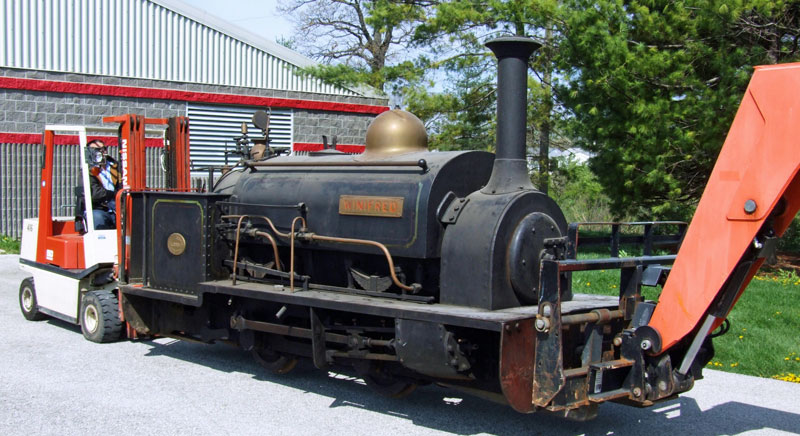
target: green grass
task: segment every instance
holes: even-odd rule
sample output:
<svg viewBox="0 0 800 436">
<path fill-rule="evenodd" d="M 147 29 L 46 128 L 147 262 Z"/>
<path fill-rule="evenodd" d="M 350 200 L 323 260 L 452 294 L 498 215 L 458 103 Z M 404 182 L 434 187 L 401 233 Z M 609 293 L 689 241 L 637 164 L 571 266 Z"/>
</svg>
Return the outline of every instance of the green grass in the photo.
<svg viewBox="0 0 800 436">
<path fill-rule="evenodd" d="M 20 241 L 10 236 L 0 235 L 0 254 L 19 254 L 20 250 Z"/>
<path fill-rule="evenodd" d="M 714 340 L 716 355 L 707 367 L 724 371 L 757 376 L 776 378 L 800 383 L 800 278 L 791 271 L 760 272 L 750 284 L 728 317 L 731 323 L 730 332 Z M 573 273 L 573 291 L 577 293 L 588 293 L 610 295 L 618 295 L 619 270 Z M 646 299 L 657 300 L 661 288 L 642 287 Z"/>
</svg>

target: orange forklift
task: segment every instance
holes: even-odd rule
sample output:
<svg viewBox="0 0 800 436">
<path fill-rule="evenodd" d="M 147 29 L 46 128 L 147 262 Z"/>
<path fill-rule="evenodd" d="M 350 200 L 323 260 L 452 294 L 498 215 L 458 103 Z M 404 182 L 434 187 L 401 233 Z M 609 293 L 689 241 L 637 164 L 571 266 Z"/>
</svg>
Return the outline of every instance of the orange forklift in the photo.
<svg viewBox="0 0 800 436">
<path fill-rule="evenodd" d="M 109 342 L 119 339 L 123 331 L 124 320 L 119 307 L 116 273 L 122 241 L 118 235 L 124 225 L 127 195 L 132 190 L 157 190 L 188 191 L 191 187 L 189 168 L 189 123 L 186 117 L 154 119 L 132 114 L 103 118 L 103 123 L 116 123 L 118 127 L 95 127 L 56 125 L 47 125 L 43 134 L 44 158 L 41 175 L 39 217 L 24 220 L 20 260 L 20 268 L 32 275 L 22 281 L 19 293 L 20 308 L 26 319 L 35 320 L 49 316 L 80 325 L 85 338 L 94 342 Z M 87 144 L 88 135 L 101 135 L 116 131 L 118 135 L 121 187 L 116 194 L 116 229 L 95 229 L 90 179 L 94 160 Z M 74 151 L 80 155 L 80 186 L 74 187 L 76 195 L 74 216 L 53 216 L 54 169 L 56 138 L 60 135 L 77 136 L 79 145 Z M 165 188 L 148 187 L 145 142 L 152 139 L 164 141 L 160 168 L 165 172 Z"/>
</svg>

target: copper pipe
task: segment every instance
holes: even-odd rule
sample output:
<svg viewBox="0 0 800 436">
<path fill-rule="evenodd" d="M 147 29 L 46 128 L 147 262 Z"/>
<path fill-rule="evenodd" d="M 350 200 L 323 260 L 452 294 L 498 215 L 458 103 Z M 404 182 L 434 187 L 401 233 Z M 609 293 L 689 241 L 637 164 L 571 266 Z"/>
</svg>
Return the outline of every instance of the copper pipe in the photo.
<svg viewBox="0 0 800 436">
<path fill-rule="evenodd" d="M 235 242 L 235 246 L 233 268 L 232 285 L 236 285 L 237 270 L 238 258 L 240 236 L 241 222 L 247 217 L 244 215 L 240 217 L 237 223 Z"/>
<path fill-rule="evenodd" d="M 304 218 L 300 216 L 294 218 L 291 224 L 290 251 L 290 292 L 294 292 L 294 262 L 295 258 L 294 254 L 295 240 L 295 225 L 298 220 L 302 220 L 303 229 L 307 228 L 306 227 L 306 222 Z"/>
<path fill-rule="evenodd" d="M 604 324 L 614 319 L 619 319 L 624 317 L 624 312 L 618 309 L 614 310 L 602 309 L 595 309 L 588 313 L 569 315 L 563 315 L 561 321 L 563 325 L 590 323 Z"/>
<path fill-rule="evenodd" d="M 225 219 L 232 219 L 244 217 L 255 218 L 259 218 L 264 220 L 269 226 L 274 233 L 279 236 L 285 238 L 289 238 L 290 234 L 278 231 L 272 222 L 268 217 L 259 215 L 225 215 L 220 218 Z"/>
<path fill-rule="evenodd" d="M 377 247 L 382 251 L 386 258 L 389 266 L 390 275 L 395 285 L 404 290 L 414 292 L 415 289 L 402 283 L 396 275 L 394 265 L 393 259 L 386 246 L 376 241 L 325 236 L 313 234 L 306 235 L 312 240 L 357 245 L 364 245 Z M 305 219 L 300 216 L 294 218 L 291 225 L 291 230 L 289 234 L 283 233 L 278 231 L 270 219 L 265 216 L 249 215 L 226 215 L 221 217 L 224 219 L 239 218 L 239 224 L 244 217 L 263 219 L 269 226 L 274 233 L 281 237 L 290 239 L 290 291 L 294 293 L 294 252 L 295 226 L 298 220 L 302 221 L 303 229 L 307 226 Z M 237 250 L 238 248 L 238 225 L 237 227 Z M 234 262 L 234 273 L 236 266 Z M 264 232 L 257 232 L 258 235 Z M 234 261 L 237 261 L 235 256 Z"/>
<path fill-rule="evenodd" d="M 264 237 L 271 243 L 273 250 L 275 262 L 275 267 L 278 271 L 282 271 L 280 263 L 279 254 L 277 243 L 273 236 L 271 234 L 264 232 L 256 231 L 254 234 L 257 236 Z"/>
<path fill-rule="evenodd" d="M 359 245 L 365 245 L 379 248 L 384 254 L 387 260 L 391 277 L 395 285 L 404 290 L 413 292 L 414 288 L 406 285 L 399 281 L 398 277 L 396 275 L 393 260 L 390 253 L 385 245 L 376 241 L 359 239 L 323 236 L 314 234 L 309 234 L 306 236 L 313 240 L 346 244 Z"/>
<path fill-rule="evenodd" d="M 290 290 L 294 292 L 294 245 L 295 225 L 298 220 L 302 221 L 303 229 L 307 226 L 304 218 L 299 216 L 293 219 L 290 233 L 283 233 L 277 230 L 273 223 L 268 217 L 259 215 L 225 215 L 220 218 L 225 219 L 238 218 L 234 259 L 234 269 L 233 267 L 234 277 L 233 284 L 235 285 L 236 270 L 237 264 L 239 236 L 241 223 L 244 218 L 259 218 L 264 220 L 275 234 L 281 237 L 290 239 Z M 278 251 L 276 241 L 268 233 L 262 232 L 256 232 L 257 235 L 267 237 L 272 244 L 276 262 L 277 269 L 280 270 L 280 264 Z"/>
</svg>

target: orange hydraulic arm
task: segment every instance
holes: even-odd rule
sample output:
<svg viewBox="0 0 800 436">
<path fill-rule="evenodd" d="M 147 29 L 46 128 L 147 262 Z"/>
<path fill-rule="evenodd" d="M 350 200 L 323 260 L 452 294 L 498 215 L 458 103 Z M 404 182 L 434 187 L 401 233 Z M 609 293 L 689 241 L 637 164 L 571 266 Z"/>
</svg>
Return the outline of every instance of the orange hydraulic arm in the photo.
<svg viewBox="0 0 800 436">
<path fill-rule="evenodd" d="M 763 262 L 768 248 L 774 247 L 775 237 L 783 234 L 800 208 L 800 63 L 757 67 L 727 137 L 648 326 L 652 340 L 650 353 L 657 354 L 667 350 L 695 331 L 694 340 L 679 371 L 685 375 L 699 344 L 722 321 Z"/>
</svg>

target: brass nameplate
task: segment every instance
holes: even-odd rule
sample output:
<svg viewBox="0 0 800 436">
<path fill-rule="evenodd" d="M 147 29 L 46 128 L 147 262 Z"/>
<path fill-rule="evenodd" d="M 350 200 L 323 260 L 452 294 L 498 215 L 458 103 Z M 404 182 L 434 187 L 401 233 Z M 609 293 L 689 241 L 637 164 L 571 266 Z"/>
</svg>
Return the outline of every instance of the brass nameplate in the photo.
<svg viewBox="0 0 800 436">
<path fill-rule="evenodd" d="M 404 197 L 364 196 L 341 195 L 339 199 L 339 215 L 346 215 L 375 216 L 386 217 L 402 217 Z"/>
</svg>

